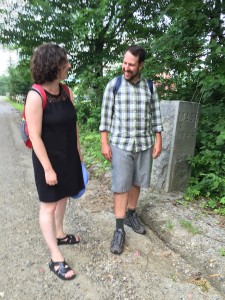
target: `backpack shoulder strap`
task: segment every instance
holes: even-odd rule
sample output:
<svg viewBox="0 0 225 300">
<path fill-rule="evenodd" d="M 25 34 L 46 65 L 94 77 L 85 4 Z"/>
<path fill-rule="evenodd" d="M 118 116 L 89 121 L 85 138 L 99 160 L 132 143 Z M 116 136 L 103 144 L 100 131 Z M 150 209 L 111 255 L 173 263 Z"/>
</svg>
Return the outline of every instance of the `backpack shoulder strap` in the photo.
<svg viewBox="0 0 225 300">
<path fill-rule="evenodd" d="M 43 87 L 39 84 L 33 84 L 31 88 L 31 90 L 34 90 L 35 91 L 41 96 L 42 100 L 42 108 L 44 109 L 46 105 L 47 99 L 46 94 Z"/>
<path fill-rule="evenodd" d="M 114 97 L 116 95 L 119 89 L 121 84 L 122 76 L 121 75 L 117 77 L 116 80 L 115 87 L 114 85 L 113 91 Z"/>
<path fill-rule="evenodd" d="M 119 89 L 121 84 L 122 77 L 121 75 L 117 77 L 116 80 L 115 87 L 114 85 L 113 92 L 114 96 L 116 95 Z M 153 81 L 150 79 L 147 80 L 147 81 L 149 88 L 151 92 L 151 94 L 154 94 L 153 87 Z"/>
<path fill-rule="evenodd" d="M 43 87 L 39 84 L 33 84 L 31 88 L 31 90 L 33 90 L 37 92 L 41 97 L 43 102 L 42 104 L 42 108 L 44 109 L 46 105 L 47 99 L 45 91 Z M 68 87 L 64 84 L 60 84 L 63 88 L 69 97 L 70 99 L 70 91 Z"/>
<path fill-rule="evenodd" d="M 70 91 L 67 85 L 62 83 L 59 84 L 63 87 L 63 88 L 69 97 L 70 99 Z"/>
<path fill-rule="evenodd" d="M 153 81 L 150 79 L 147 80 L 147 81 L 149 88 L 151 92 L 151 94 L 154 94 L 153 87 Z"/>
</svg>

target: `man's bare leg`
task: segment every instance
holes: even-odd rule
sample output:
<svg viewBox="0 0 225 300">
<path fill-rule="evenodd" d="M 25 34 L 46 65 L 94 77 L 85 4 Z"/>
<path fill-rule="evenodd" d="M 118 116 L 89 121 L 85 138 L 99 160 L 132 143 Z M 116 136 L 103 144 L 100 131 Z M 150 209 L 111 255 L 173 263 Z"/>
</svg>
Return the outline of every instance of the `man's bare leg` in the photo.
<svg viewBox="0 0 225 300">
<path fill-rule="evenodd" d="M 137 204 L 139 198 L 140 192 L 140 187 L 135 185 L 133 185 L 129 191 L 128 196 L 128 203 L 127 208 L 131 210 L 136 210 Z"/>
</svg>

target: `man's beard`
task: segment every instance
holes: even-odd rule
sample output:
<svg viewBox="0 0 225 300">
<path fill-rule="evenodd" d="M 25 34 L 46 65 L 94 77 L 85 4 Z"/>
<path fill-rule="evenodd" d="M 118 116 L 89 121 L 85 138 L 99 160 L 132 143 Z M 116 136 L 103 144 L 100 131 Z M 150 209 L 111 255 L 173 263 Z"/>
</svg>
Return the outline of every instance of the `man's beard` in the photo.
<svg viewBox="0 0 225 300">
<path fill-rule="evenodd" d="M 125 73 L 127 73 L 131 74 L 130 78 L 127 78 L 124 76 L 125 77 L 126 80 L 130 82 L 137 77 L 140 77 L 139 72 L 134 73 L 130 71 L 129 72 L 123 71 L 123 73 L 125 76 Z"/>
</svg>

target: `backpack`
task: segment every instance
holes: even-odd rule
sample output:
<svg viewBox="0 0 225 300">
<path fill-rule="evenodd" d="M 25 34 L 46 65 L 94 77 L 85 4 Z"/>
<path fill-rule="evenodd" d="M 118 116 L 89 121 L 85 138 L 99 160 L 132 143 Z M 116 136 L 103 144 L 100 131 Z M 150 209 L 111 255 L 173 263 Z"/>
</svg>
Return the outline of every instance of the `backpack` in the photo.
<svg viewBox="0 0 225 300">
<path fill-rule="evenodd" d="M 20 128 L 22 138 L 26 146 L 31 149 L 32 148 L 32 144 L 29 138 L 28 126 L 27 125 L 25 114 L 25 107 L 26 101 L 25 101 L 22 117 Z M 37 92 L 40 96 L 42 100 L 42 108 L 44 111 L 47 101 L 47 99 L 45 91 L 43 87 L 39 84 L 33 84 L 30 90 L 33 90 Z M 69 97 L 70 97 L 70 92 L 68 87 L 64 84 L 61 84 L 60 82 L 60 84 L 63 88 Z"/>
<path fill-rule="evenodd" d="M 116 79 L 116 83 L 113 89 L 113 91 L 114 97 L 116 95 L 120 87 L 122 78 L 122 75 L 118 76 Z M 154 95 L 153 86 L 153 81 L 149 79 L 147 81 L 149 88 L 149 89 L 152 95 L 153 93 Z"/>
</svg>

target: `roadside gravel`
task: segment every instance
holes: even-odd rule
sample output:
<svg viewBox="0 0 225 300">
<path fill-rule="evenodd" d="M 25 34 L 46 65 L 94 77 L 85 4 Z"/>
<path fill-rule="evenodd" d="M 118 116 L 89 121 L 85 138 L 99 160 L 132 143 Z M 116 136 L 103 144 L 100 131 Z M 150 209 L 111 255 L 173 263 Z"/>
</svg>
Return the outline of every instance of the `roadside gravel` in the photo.
<svg viewBox="0 0 225 300">
<path fill-rule="evenodd" d="M 140 204 L 138 210 L 141 218 L 147 227 L 147 233 L 143 236 L 134 233 L 130 228 L 126 228 L 126 243 L 124 253 L 118 257 L 108 252 L 114 226 L 112 196 L 109 190 L 109 177 L 107 173 L 101 178 L 94 178 L 93 170 L 89 170 L 90 178 L 86 194 L 79 200 L 69 200 L 66 214 L 65 227 L 68 233 L 75 233 L 81 236 L 81 244 L 72 246 L 61 246 L 66 260 L 77 271 L 77 278 L 70 282 L 61 281 L 48 269 L 49 253 L 39 229 L 38 220 L 39 204 L 34 183 L 30 151 L 26 149 L 21 140 L 19 130 L 20 114 L 0 98 L 0 199 L 1 203 L 0 216 L 1 220 L 0 251 L 1 264 L 0 285 L 0 299 L 11 300 L 17 299 L 28 300 L 39 299 L 120 300 L 176 300 L 180 299 L 209 300 L 218 300 L 225 299 L 224 262 L 224 257 L 220 255 L 219 250 L 224 247 L 224 227 L 225 221 L 220 217 L 206 214 L 197 207 L 187 207 L 177 204 L 182 195 L 161 193 L 149 189 L 142 192 Z M 183 224 L 191 224 L 198 229 L 194 234 Z"/>
</svg>

